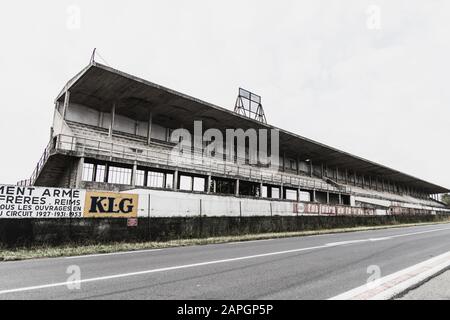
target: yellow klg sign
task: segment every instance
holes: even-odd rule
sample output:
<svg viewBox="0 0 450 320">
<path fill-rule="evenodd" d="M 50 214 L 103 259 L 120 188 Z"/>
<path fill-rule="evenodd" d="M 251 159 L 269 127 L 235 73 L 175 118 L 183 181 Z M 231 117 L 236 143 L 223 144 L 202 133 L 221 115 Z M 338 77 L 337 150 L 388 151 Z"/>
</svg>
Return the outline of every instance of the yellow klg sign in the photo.
<svg viewBox="0 0 450 320">
<path fill-rule="evenodd" d="M 87 191 L 86 194 L 85 204 L 83 218 L 137 218 L 138 198 L 138 194 L 132 194 L 109 193 L 101 192 L 93 192 Z"/>
</svg>

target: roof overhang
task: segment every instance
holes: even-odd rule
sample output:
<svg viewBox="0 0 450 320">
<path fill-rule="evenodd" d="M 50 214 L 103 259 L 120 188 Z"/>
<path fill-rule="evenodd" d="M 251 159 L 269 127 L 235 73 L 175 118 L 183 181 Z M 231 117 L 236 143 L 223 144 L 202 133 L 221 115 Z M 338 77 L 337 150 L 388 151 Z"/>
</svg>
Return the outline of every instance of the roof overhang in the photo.
<svg viewBox="0 0 450 320">
<path fill-rule="evenodd" d="M 301 160 L 312 159 L 316 162 L 324 163 L 328 166 L 351 170 L 369 176 L 382 176 L 386 179 L 421 189 L 430 194 L 449 193 L 449 189 L 433 184 L 376 163 L 273 126 L 264 124 L 235 113 L 232 111 L 186 95 L 98 63 L 93 62 L 70 80 L 55 100 L 63 102 L 66 90 L 70 90 L 70 99 L 71 103 L 78 103 L 105 112 L 110 112 L 113 104 L 116 103 L 116 113 L 130 117 L 137 120 L 147 121 L 151 110 L 154 120 L 163 125 L 177 129 L 181 123 L 186 129 L 191 129 L 195 120 L 202 120 L 205 128 L 215 128 L 223 130 L 229 128 L 256 129 L 261 128 L 280 130 L 280 148 L 289 154 L 287 155 L 300 156 Z"/>
</svg>

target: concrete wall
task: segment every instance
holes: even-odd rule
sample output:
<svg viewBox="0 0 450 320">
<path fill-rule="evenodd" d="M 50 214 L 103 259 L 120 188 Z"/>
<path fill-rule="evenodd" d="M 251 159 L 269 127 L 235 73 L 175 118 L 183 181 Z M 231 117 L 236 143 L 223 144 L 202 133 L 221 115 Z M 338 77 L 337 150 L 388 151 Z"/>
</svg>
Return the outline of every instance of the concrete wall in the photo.
<svg viewBox="0 0 450 320">
<path fill-rule="evenodd" d="M 100 127 L 107 129 L 109 128 L 111 120 L 111 113 L 103 113 L 85 106 L 77 104 L 69 104 L 66 116 L 67 120 Z M 146 138 L 148 131 L 148 122 L 135 120 L 118 114 L 115 114 L 114 130 L 126 133 L 138 135 Z M 168 135 L 168 129 L 153 122 L 152 127 L 152 138 L 158 140 L 167 141 Z M 62 132 L 61 133 L 69 134 L 70 133 Z"/>
<path fill-rule="evenodd" d="M 99 112 L 95 110 L 78 104 L 69 104 L 69 106 L 66 112 L 66 118 L 67 120 L 86 124 L 94 126 L 99 126 L 100 112 Z"/>
<path fill-rule="evenodd" d="M 409 215 L 401 216 L 342 217 L 317 216 L 269 217 L 196 217 L 160 218 L 139 218 L 138 227 L 128 228 L 126 219 L 0 219 L 0 246 L 8 247 L 46 245 L 60 245 L 68 243 L 78 243 L 82 244 L 116 242 L 168 241 L 178 239 L 199 238 L 276 232 L 289 232 L 363 226 L 375 226 L 402 223 L 433 222 L 447 220 L 449 216 Z"/>
<path fill-rule="evenodd" d="M 137 189 L 135 190 L 125 191 L 125 193 L 135 193 L 139 194 L 139 216 L 142 217 L 168 217 L 186 217 L 199 216 L 200 212 L 205 216 L 229 216 L 233 217 L 246 216 L 265 216 L 278 215 L 293 216 L 293 202 L 285 201 L 271 201 L 267 200 L 219 196 L 194 193 L 175 192 L 143 189 Z"/>
<path fill-rule="evenodd" d="M 62 116 L 58 110 L 55 110 L 54 114 L 53 123 L 53 136 L 59 135 L 62 134 L 71 136 L 73 133 L 69 126 L 66 123 L 63 119 Z"/>
</svg>

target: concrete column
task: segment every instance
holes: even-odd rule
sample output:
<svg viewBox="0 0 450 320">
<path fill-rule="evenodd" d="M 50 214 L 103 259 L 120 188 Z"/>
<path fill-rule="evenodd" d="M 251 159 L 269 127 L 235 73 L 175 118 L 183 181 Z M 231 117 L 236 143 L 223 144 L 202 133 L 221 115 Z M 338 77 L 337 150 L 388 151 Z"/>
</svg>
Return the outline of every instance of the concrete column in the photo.
<svg viewBox="0 0 450 320">
<path fill-rule="evenodd" d="M 263 184 L 261 181 L 260 186 L 260 198 L 264 197 L 263 196 Z"/>
<path fill-rule="evenodd" d="M 314 172 L 313 164 L 312 160 L 310 160 L 310 176 L 313 177 L 313 170 Z"/>
<path fill-rule="evenodd" d="M 136 185 L 137 169 L 137 162 L 135 161 L 133 165 L 132 171 L 131 182 L 132 187 L 135 187 Z"/>
<path fill-rule="evenodd" d="M 239 196 L 239 186 L 240 180 L 238 179 L 236 179 L 235 191 L 235 195 L 238 196 Z"/>
<path fill-rule="evenodd" d="M 98 127 L 102 127 L 103 126 L 103 122 L 104 114 L 105 113 L 101 112 L 99 113 L 98 126 Z"/>
<path fill-rule="evenodd" d="M 300 195 L 301 189 L 297 189 L 297 201 L 300 201 Z"/>
<path fill-rule="evenodd" d="M 331 203 L 330 202 L 330 194 L 331 193 L 327 192 L 327 204 Z"/>
<path fill-rule="evenodd" d="M 107 183 L 108 183 L 109 179 L 109 176 L 110 166 L 107 162 L 105 165 L 105 171 L 104 182 Z"/>
<path fill-rule="evenodd" d="M 82 180 L 83 169 L 84 165 L 85 158 L 83 157 L 81 157 L 78 162 L 77 170 L 76 181 L 75 187 L 78 188 L 80 188 Z"/>
<path fill-rule="evenodd" d="M 66 120 L 66 117 L 69 106 L 70 100 L 70 91 L 68 90 L 66 90 L 62 114 L 63 119 Z"/>
<path fill-rule="evenodd" d="M 343 204 L 342 199 L 342 194 L 339 194 L 339 204 L 342 205 Z"/>
<path fill-rule="evenodd" d="M 174 177 L 173 188 L 174 190 L 178 190 L 178 180 L 179 172 L 177 169 L 174 173 Z"/>
<path fill-rule="evenodd" d="M 114 102 L 112 106 L 111 113 L 111 119 L 109 129 L 109 137 L 112 137 L 114 128 L 115 117 L 116 107 L 116 102 Z"/>
<path fill-rule="evenodd" d="M 314 189 L 312 194 L 313 196 L 312 202 L 316 202 L 316 190 Z"/>
<path fill-rule="evenodd" d="M 206 189 L 207 194 L 210 194 L 211 185 L 211 181 L 212 181 L 211 175 L 208 175 L 207 180 L 207 191 Z"/>
<path fill-rule="evenodd" d="M 149 146 L 151 142 L 151 136 L 153 123 L 152 118 L 153 120 L 153 114 L 151 111 L 149 114 L 148 128 L 147 135 L 147 142 Z"/>
</svg>

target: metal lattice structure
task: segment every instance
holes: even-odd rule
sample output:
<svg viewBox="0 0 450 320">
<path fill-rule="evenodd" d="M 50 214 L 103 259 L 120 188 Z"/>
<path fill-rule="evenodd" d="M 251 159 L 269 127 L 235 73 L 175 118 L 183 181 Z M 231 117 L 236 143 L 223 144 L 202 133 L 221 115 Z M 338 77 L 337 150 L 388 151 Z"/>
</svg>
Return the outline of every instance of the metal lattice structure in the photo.
<svg viewBox="0 0 450 320">
<path fill-rule="evenodd" d="M 254 94 L 251 92 L 241 88 L 239 88 L 239 93 L 236 101 L 235 110 L 236 113 L 252 119 L 256 120 L 265 124 L 267 124 L 267 121 L 264 110 L 261 103 L 261 96 Z"/>
</svg>

